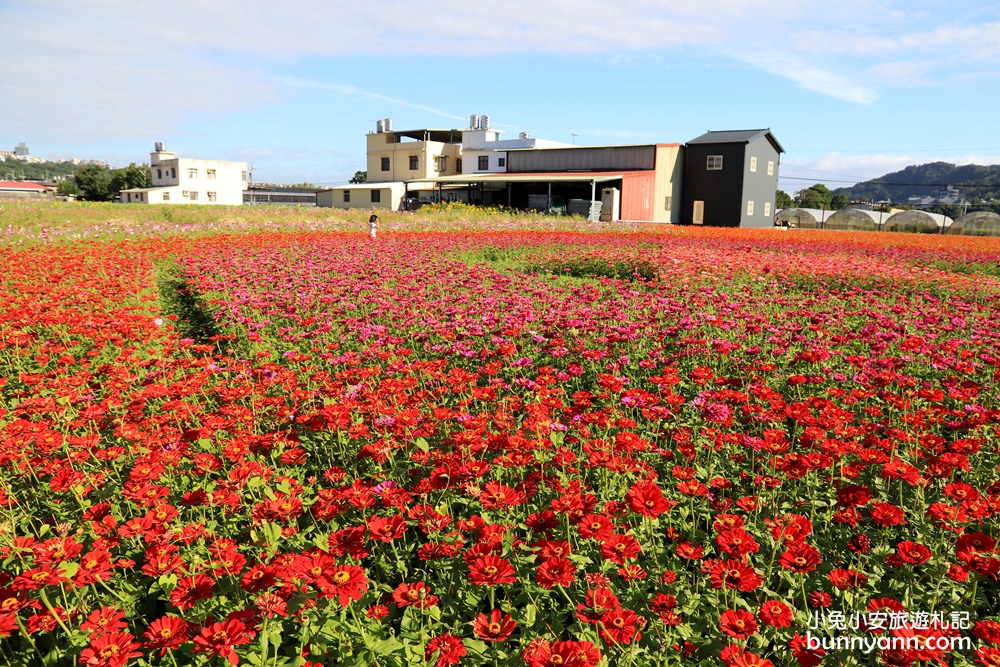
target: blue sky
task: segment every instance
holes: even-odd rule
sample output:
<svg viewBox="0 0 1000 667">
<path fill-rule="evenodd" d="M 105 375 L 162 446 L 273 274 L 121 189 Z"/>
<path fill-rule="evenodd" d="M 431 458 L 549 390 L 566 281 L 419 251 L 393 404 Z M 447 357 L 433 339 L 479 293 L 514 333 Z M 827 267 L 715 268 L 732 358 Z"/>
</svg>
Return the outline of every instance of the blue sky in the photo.
<svg viewBox="0 0 1000 667">
<path fill-rule="evenodd" d="M 1000 165 L 1000 4 L 992 1 L 923 2 L 918 0 L 687 0 L 599 2 L 595 0 L 422 1 L 256 0 L 87 0 L 0 0 L 0 148 L 9 150 L 23 140 L 35 155 L 51 159 L 100 158 L 116 166 L 145 161 L 156 140 L 183 156 L 251 161 L 256 182 L 340 184 L 364 166 L 365 136 L 380 118 L 392 118 L 396 129 L 465 127 L 469 113 L 487 114 L 507 138 L 525 130 L 538 137 L 589 145 L 688 141 L 708 130 L 771 128 L 787 152 L 782 156 L 779 187 L 791 193 L 818 181 L 836 187 L 929 161 Z"/>
</svg>

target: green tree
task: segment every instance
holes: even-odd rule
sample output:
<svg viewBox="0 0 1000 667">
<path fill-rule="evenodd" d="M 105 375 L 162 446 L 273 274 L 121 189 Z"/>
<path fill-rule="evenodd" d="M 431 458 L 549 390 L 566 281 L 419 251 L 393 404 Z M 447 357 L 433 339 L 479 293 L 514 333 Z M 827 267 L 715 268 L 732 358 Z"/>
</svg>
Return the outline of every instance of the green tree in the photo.
<svg viewBox="0 0 1000 667">
<path fill-rule="evenodd" d="M 846 194 L 835 194 L 831 196 L 830 208 L 833 210 L 839 210 L 849 205 L 850 201 Z"/>
<path fill-rule="evenodd" d="M 90 201 L 110 201 L 117 192 L 111 190 L 112 172 L 108 166 L 94 164 L 81 167 L 74 179 L 82 199 Z"/>
<path fill-rule="evenodd" d="M 794 208 L 795 204 L 793 198 L 787 193 L 779 189 L 776 193 L 776 207 L 778 210 L 790 208 Z"/>
<path fill-rule="evenodd" d="M 122 190 L 136 188 L 145 188 L 151 186 L 151 172 L 147 165 L 137 165 L 132 163 L 127 167 L 113 170 L 111 175 L 110 190 L 112 199 Z"/>
<path fill-rule="evenodd" d="M 802 208 L 831 209 L 831 205 L 832 195 L 829 189 L 823 184 L 818 183 L 796 193 L 796 200 Z"/>
<path fill-rule="evenodd" d="M 363 183 L 367 182 L 367 171 L 359 171 L 361 170 L 355 172 L 355 174 L 349 181 L 349 183 L 356 184 Z"/>
<path fill-rule="evenodd" d="M 65 196 L 75 196 L 79 194 L 79 190 L 75 181 L 76 180 L 63 180 L 58 183 L 56 190 L 58 195 Z"/>
</svg>

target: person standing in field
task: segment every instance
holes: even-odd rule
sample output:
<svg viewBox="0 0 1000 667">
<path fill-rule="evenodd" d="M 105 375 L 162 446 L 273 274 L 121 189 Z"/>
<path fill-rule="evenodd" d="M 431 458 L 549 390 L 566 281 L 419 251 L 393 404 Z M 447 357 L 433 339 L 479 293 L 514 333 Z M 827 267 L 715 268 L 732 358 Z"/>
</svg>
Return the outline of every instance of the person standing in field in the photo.
<svg viewBox="0 0 1000 667">
<path fill-rule="evenodd" d="M 369 235 L 373 242 L 376 238 L 377 230 L 379 222 L 378 216 L 376 214 L 372 214 L 369 219 Z"/>
</svg>

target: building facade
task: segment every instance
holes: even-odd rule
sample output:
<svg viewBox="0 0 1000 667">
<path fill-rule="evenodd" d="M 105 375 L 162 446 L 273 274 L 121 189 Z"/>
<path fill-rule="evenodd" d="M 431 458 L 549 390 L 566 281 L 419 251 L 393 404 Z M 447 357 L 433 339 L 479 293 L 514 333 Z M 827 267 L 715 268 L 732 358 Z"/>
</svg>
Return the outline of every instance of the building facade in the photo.
<svg viewBox="0 0 1000 667">
<path fill-rule="evenodd" d="M 710 131 L 686 143 L 682 223 L 696 225 L 739 227 L 772 227 L 774 222 L 780 154 L 785 152 L 768 128 L 763 130 Z"/>
<path fill-rule="evenodd" d="M 175 153 L 166 151 L 162 143 L 158 143 L 150 155 L 151 187 L 122 190 L 120 196 L 122 203 L 160 204 L 242 205 L 244 201 L 243 193 L 248 187 L 248 165 L 244 162 L 210 160 L 190 158 L 178 158 Z"/>
</svg>

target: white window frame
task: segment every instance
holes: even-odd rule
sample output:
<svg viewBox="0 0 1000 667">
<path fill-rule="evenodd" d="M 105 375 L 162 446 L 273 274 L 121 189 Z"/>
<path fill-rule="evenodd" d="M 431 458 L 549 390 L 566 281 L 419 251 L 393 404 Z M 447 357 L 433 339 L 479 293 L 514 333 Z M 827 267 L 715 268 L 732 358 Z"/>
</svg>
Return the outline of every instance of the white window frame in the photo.
<svg viewBox="0 0 1000 667">
<path fill-rule="evenodd" d="M 714 171 L 715 170 L 723 170 L 723 155 L 708 155 L 706 162 L 706 170 Z"/>
<path fill-rule="evenodd" d="M 192 201 L 198 201 L 199 199 L 199 195 L 198 191 L 190 191 L 189 194 L 189 200 Z"/>
<path fill-rule="evenodd" d="M 753 216 L 754 214 L 754 201 L 752 200 L 748 200 L 747 204 L 746 215 L 749 216 Z"/>
<path fill-rule="evenodd" d="M 190 178 L 197 179 L 198 177 L 198 169 L 196 168 L 188 168 L 188 177 Z"/>
<path fill-rule="evenodd" d="M 751 156 L 750 159 L 750 164 L 749 168 L 750 172 L 755 173 L 757 170 L 757 157 L 755 156 Z"/>
<path fill-rule="evenodd" d="M 207 191 L 207 197 L 208 201 L 212 202 L 216 202 L 217 200 L 217 193 L 213 191 L 209 191 L 208 193 Z"/>
<path fill-rule="evenodd" d="M 764 205 L 764 209 L 763 213 L 765 217 L 770 216 L 771 212 L 771 202 L 765 202 Z"/>
<path fill-rule="evenodd" d="M 445 172 L 447 169 L 447 156 L 443 155 L 435 156 L 436 171 L 441 172 Z"/>
<path fill-rule="evenodd" d="M 216 179 L 216 170 L 214 169 L 207 169 L 206 172 L 206 177 L 209 179 Z"/>
<path fill-rule="evenodd" d="M 768 161 L 767 174 L 769 176 L 773 176 L 774 174 L 774 162 L 772 161 Z"/>
</svg>

